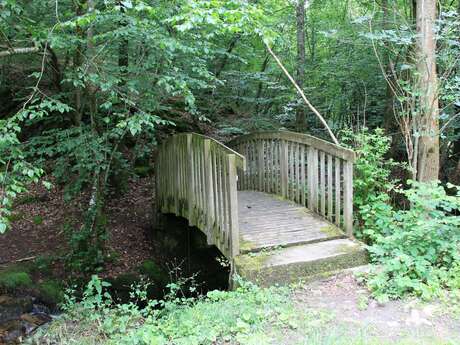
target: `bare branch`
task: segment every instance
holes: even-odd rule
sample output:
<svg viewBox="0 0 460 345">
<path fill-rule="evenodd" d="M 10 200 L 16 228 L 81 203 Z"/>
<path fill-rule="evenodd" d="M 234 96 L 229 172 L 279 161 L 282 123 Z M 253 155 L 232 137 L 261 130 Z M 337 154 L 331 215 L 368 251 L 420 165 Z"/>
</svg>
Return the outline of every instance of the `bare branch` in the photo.
<svg viewBox="0 0 460 345">
<path fill-rule="evenodd" d="M 301 89 L 293 78 L 286 69 L 282 63 L 272 50 L 268 44 L 264 42 L 267 49 L 287 77 L 294 86 L 302 98 L 303 100 L 313 113 L 317 116 L 328 132 L 330 136 L 335 144 L 340 145 L 337 139 L 330 128 L 325 120 L 315 107 L 309 102 L 304 93 L 302 89 Z"/>
<path fill-rule="evenodd" d="M 22 48 L 15 48 L 0 52 L 0 58 L 14 55 L 25 54 L 36 53 L 40 52 L 41 49 L 38 47 L 26 47 Z"/>
</svg>

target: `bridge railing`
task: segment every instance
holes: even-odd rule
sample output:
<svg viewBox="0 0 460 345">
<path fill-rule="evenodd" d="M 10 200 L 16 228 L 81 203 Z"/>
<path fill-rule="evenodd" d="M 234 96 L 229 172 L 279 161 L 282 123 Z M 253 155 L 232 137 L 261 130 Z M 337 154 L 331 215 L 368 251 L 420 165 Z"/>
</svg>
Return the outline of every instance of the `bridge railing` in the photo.
<svg viewBox="0 0 460 345">
<path fill-rule="evenodd" d="M 160 146 L 157 157 L 156 187 L 158 208 L 164 213 L 172 213 L 188 219 L 190 226 L 196 226 L 206 234 L 208 243 L 216 245 L 223 254 L 228 257 L 233 257 L 239 254 L 238 206 L 237 201 L 237 168 L 240 172 L 245 170 L 245 158 L 240 154 L 211 138 L 193 133 L 172 135 Z"/>
<path fill-rule="evenodd" d="M 246 157 L 247 169 L 238 182 L 238 190 L 254 190 L 276 194 L 307 207 L 345 230 L 347 235 L 353 237 L 353 164 L 356 156 L 353 151 L 309 135 L 285 131 L 275 131 L 256 133 L 242 136 L 231 141 L 229 145 Z"/>
</svg>

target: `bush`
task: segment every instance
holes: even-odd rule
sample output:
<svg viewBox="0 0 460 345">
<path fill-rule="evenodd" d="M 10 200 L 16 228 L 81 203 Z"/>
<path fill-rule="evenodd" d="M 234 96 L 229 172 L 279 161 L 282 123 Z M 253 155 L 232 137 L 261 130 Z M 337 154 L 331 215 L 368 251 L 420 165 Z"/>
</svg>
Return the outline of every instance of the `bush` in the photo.
<svg viewBox="0 0 460 345">
<path fill-rule="evenodd" d="M 154 282 L 162 286 L 165 285 L 168 281 L 168 274 L 161 269 L 156 263 L 151 260 L 147 260 L 143 262 L 139 268 L 140 273 L 144 275 L 148 278 L 152 280 Z"/>
<path fill-rule="evenodd" d="M 136 303 L 115 304 L 107 292 L 111 285 L 94 277 L 85 290 L 83 300 L 77 303 L 74 297 L 68 297 L 64 309 L 67 312 L 47 329 L 39 330 L 34 339 L 36 343 L 79 344 L 125 344 L 134 345 L 161 344 L 194 345 L 229 344 L 267 344 L 275 342 L 268 334 L 277 326 L 280 332 L 288 327 L 297 328 L 303 327 L 313 319 L 313 315 L 307 311 L 300 313 L 295 307 L 289 289 L 285 288 L 262 289 L 250 283 L 240 282 L 240 287 L 235 291 L 212 291 L 198 298 L 185 298 L 176 293 L 177 286 L 171 287 L 171 292 L 167 294 L 164 300 L 147 300 L 146 295 L 146 287 L 136 286 L 131 292 L 136 299 L 144 300 L 146 306 L 140 307 Z"/>
<path fill-rule="evenodd" d="M 460 271 L 460 217 L 457 212 L 460 211 L 460 192 L 453 196 L 448 195 L 443 187 L 438 182 L 426 183 L 409 182 L 412 188 L 401 192 L 410 202 L 410 210 L 396 210 L 387 204 L 385 200 L 380 200 L 362 207 L 362 214 L 364 222 L 364 232 L 374 243 L 369 249 L 373 261 L 381 266 L 377 269 L 374 269 L 368 280 L 368 284 L 375 296 L 382 300 L 413 294 L 428 298 L 435 296 L 440 292 L 440 288 L 460 286 L 458 277 L 453 274 Z M 456 187 L 458 192 L 459 188 L 448 184 L 449 189 Z"/>
<path fill-rule="evenodd" d="M 12 291 L 16 289 L 24 288 L 28 288 L 32 286 L 32 280 L 30 276 L 27 272 L 17 271 L 5 271 L 0 273 L 0 289 L 4 289 L 8 291 Z"/>
<path fill-rule="evenodd" d="M 384 131 L 378 128 L 371 132 L 368 128 L 364 128 L 357 132 L 350 130 L 346 130 L 342 132 L 342 141 L 344 145 L 354 150 L 357 157 L 354 167 L 354 179 L 353 183 L 354 199 L 354 208 L 359 211 L 355 213 L 358 224 L 362 225 L 367 209 L 362 210 L 362 208 L 377 202 L 389 203 L 390 199 L 388 193 L 394 189 L 397 181 L 390 179 L 392 169 L 398 166 L 402 167 L 402 165 L 384 157 L 389 152 L 391 140 L 390 137 L 384 135 Z M 355 236 L 367 242 L 371 241 L 361 231 L 359 227 L 355 231 Z"/>
<path fill-rule="evenodd" d="M 53 280 L 49 280 L 40 284 L 38 288 L 40 297 L 42 301 L 46 304 L 51 305 L 56 305 L 60 303 L 64 300 L 64 294 L 63 290 L 61 286 L 57 281 Z"/>
</svg>

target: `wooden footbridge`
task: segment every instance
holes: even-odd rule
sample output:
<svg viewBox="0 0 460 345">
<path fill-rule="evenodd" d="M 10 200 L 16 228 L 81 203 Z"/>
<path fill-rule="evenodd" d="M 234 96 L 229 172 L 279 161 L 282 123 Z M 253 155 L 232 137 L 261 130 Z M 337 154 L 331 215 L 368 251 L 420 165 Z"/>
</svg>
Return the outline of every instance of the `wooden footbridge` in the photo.
<svg viewBox="0 0 460 345">
<path fill-rule="evenodd" d="M 250 134 L 238 137 L 226 145 L 211 138 L 193 133 L 172 135 L 160 147 L 157 159 L 156 187 L 159 212 L 170 213 L 187 219 L 189 223 L 204 232 L 210 245 L 214 245 L 229 259 L 237 273 L 261 284 L 284 283 L 364 263 L 366 255 L 361 245 L 353 240 L 353 164 L 356 156 L 353 151 L 308 135 L 284 131 L 276 131 Z"/>
</svg>

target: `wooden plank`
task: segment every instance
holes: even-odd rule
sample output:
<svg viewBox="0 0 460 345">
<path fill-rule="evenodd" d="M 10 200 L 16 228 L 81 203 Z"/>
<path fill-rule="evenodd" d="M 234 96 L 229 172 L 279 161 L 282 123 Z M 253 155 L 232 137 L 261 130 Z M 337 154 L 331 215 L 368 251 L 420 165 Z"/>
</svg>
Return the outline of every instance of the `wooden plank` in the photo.
<svg viewBox="0 0 460 345">
<path fill-rule="evenodd" d="M 300 173 L 301 181 L 301 198 L 300 203 L 301 201 L 302 206 L 306 206 L 306 202 L 305 185 L 306 181 L 305 170 L 305 145 L 302 144 L 300 148 L 300 159 L 301 169 Z"/>
<path fill-rule="evenodd" d="M 327 213 L 327 219 L 330 221 L 334 220 L 333 219 L 333 189 L 332 164 L 333 160 L 331 155 L 329 153 L 327 156 L 327 200 L 328 204 Z"/>
<path fill-rule="evenodd" d="M 348 237 L 353 237 L 353 163 L 346 161 L 344 164 L 344 199 L 343 203 L 344 207 L 344 226 L 346 233 Z"/>
<path fill-rule="evenodd" d="M 334 165 L 335 173 L 335 224 L 338 226 L 342 225 L 341 224 L 341 159 L 336 157 L 335 160 L 335 167 Z"/>
<path fill-rule="evenodd" d="M 321 187 L 320 194 L 321 200 L 320 204 L 321 206 L 320 211 L 322 216 L 326 216 L 326 188 L 326 184 L 325 177 L 326 179 L 325 168 L 325 154 L 322 150 L 320 153 L 320 189 Z"/>
<path fill-rule="evenodd" d="M 295 177 L 294 156 L 294 143 L 290 142 L 288 142 L 289 148 L 289 157 L 288 162 L 289 166 L 288 183 L 288 198 L 293 201 L 295 201 L 295 197 L 294 199 L 295 194 L 294 187 Z"/>
<path fill-rule="evenodd" d="M 296 182 L 296 202 L 298 203 L 302 202 L 300 200 L 300 192 L 301 188 L 300 183 L 300 175 L 301 171 L 300 162 L 300 144 L 296 144 L 295 159 Z"/>
<path fill-rule="evenodd" d="M 195 181 L 193 163 L 194 165 L 194 154 L 192 144 L 192 134 L 187 134 L 187 154 L 189 158 L 188 165 L 189 184 L 188 193 L 188 218 L 189 224 L 193 226 L 193 214 L 195 205 L 194 201 L 195 197 L 194 185 Z"/>
<path fill-rule="evenodd" d="M 214 209 L 212 227 L 211 241 L 215 244 L 215 233 L 218 228 L 220 213 L 219 198 L 218 200 L 219 195 L 218 179 L 217 162 L 216 153 L 213 145 L 211 145 L 211 154 L 212 170 L 213 180 L 212 178 L 213 192 L 213 199 L 214 205 L 213 207 Z"/>
<path fill-rule="evenodd" d="M 262 191 L 264 191 L 264 172 L 265 168 L 264 163 L 264 141 L 259 139 L 256 143 L 257 153 L 257 171 L 258 179 L 257 190 Z"/>
<path fill-rule="evenodd" d="M 239 227 L 240 237 L 251 243 L 252 248 L 255 249 L 267 246 L 274 246 L 286 244 L 291 244 L 322 241 L 334 238 L 342 237 L 339 231 L 334 232 L 329 230 L 332 226 L 330 223 L 296 204 L 269 194 L 257 192 L 243 191 L 245 192 L 238 192 L 239 222 Z M 305 211 L 302 217 L 295 217 L 296 214 L 301 214 L 300 209 Z M 277 213 L 273 212 L 273 205 L 280 210 Z M 248 206 L 255 205 L 249 209 Z"/>
<path fill-rule="evenodd" d="M 223 211 L 222 209 L 223 215 L 223 226 L 222 226 L 220 243 L 224 246 L 224 250 L 227 250 L 229 241 L 229 226 L 228 228 L 229 220 L 229 215 L 228 192 L 228 165 L 227 167 L 228 162 L 226 159 L 226 154 L 221 154 L 222 174 L 222 193 Z"/>
<path fill-rule="evenodd" d="M 272 139 L 277 139 L 299 143 L 307 145 L 330 154 L 334 156 L 351 162 L 355 162 L 355 153 L 351 150 L 315 137 L 307 134 L 291 132 L 289 131 L 269 131 L 265 132 L 259 132 L 240 136 L 229 142 L 227 145 L 234 146 L 241 142 L 252 140 L 265 139 L 271 138 Z"/>
<path fill-rule="evenodd" d="M 230 244 L 230 253 L 231 257 L 235 257 L 239 254 L 239 250 L 238 211 L 238 203 L 236 185 L 236 172 L 235 157 L 232 153 L 227 155 L 228 175 L 228 198 L 229 220 Z"/>
<path fill-rule="evenodd" d="M 280 152 L 279 140 L 274 140 L 274 155 L 275 153 L 274 162 L 274 182 L 273 180 L 274 186 L 274 193 L 281 195 L 281 190 L 280 181 L 281 179 L 279 166 Z"/>
<path fill-rule="evenodd" d="M 280 141 L 280 174 L 281 196 L 288 198 L 288 146 L 287 142 L 283 140 L 284 141 Z"/>
<path fill-rule="evenodd" d="M 213 183 L 212 184 L 213 176 L 212 163 L 210 151 L 211 141 L 207 139 L 205 139 L 203 144 L 204 148 L 205 177 L 206 179 L 205 188 L 206 198 L 205 196 L 206 204 L 206 210 L 205 214 L 206 220 L 206 230 L 207 240 L 208 244 L 212 244 L 211 237 L 212 230 L 213 224 L 214 206 L 214 202 Z"/>
<path fill-rule="evenodd" d="M 311 210 L 316 212 L 318 209 L 318 150 L 310 146 L 307 151 L 308 167 L 308 177 L 307 175 L 308 181 L 308 206 Z"/>
</svg>

